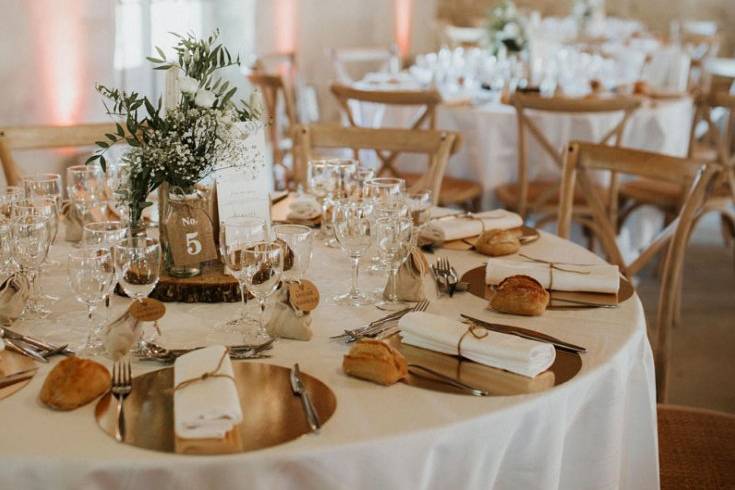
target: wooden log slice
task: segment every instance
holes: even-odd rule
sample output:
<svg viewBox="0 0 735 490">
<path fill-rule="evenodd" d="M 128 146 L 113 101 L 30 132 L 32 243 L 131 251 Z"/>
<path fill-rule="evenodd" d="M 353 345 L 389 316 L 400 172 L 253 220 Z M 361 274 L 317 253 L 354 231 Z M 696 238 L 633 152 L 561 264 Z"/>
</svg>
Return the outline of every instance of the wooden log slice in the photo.
<svg viewBox="0 0 735 490">
<path fill-rule="evenodd" d="M 204 265 L 200 275 L 189 278 L 181 278 L 173 277 L 162 271 L 159 282 L 149 297 L 165 302 L 206 303 L 237 302 L 242 301 L 238 281 L 232 276 L 224 273 L 224 266 L 219 261 L 213 261 Z M 116 288 L 116 294 L 123 296 L 127 296 L 118 284 Z"/>
</svg>

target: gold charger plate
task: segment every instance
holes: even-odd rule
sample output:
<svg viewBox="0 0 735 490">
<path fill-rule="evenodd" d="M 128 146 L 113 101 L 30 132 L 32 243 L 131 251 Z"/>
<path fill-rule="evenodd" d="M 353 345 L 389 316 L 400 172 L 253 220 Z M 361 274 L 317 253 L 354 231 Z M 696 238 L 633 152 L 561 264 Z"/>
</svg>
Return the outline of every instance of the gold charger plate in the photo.
<svg viewBox="0 0 735 490">
<path fill-rule="evenodd" d="M 621 275 L 618 295 L 612 294 L 579 292 L 551 291 L 551 299 L 552 303 L 549 307 L 554 309 L 571 308 L 588 308 L 600 306 L 610 307 L 614 307 L 632 297 L 635 292 L 633 285 Z M 466 272 L 461 278 L 461 282 L 466 282 L 469 286 L 467 291 L 478 297 L 489 300 L 491 299 L 494 292 L 493 286 L 485 284 L 485 266 L 480 266 Z M 553 304 L 553 300 L 557 300 L 557 304 Z"/>
<path fill-rule="evenodd" d="M 519 240 L 522 246 L 533 242 L 540 238 L 540 234 L 538 230 L 532 227 L 523 225 L 523 226 L 513 229 L 512 230 L 519 234 Z M 463 251 L 474 249 L 475 244 L 479 236 L 465 238 L 466 239 L 448 241 L 443 244 L 441 248 Z"/>
<path fill-rule="evenodd" d="M 36 367 L 34 361 L 28 357 L 17 353 L 6 350 L 0 352 L 0 376 L 7 376 L 22 371 Z M 0 389 L 0 400 L 8 397 L 25 387 L 32 379 L 32 377 L 28 379 Z"/>
<path fill-rule="evenodd" d="M 581 369 L 583 363 L 579 354 L 556 349 L 555 361 L 549 369 L 533 378 L 526 377 L 457 357 L 402 344 L 399 335 L 390 336 L 389 342 L 403 354 L 409 364 L 417 364 L 428 368 L 467 384 L 486 390 L 492 396 L 509 396 L 542 392 L 572 379 Z M 447 393 L 468 394 L 463 391 L 432 379 L 429 373 L 419 375 L 410 372 L 404 383 L 418 388 Z M 550 340 L 557 340 L 552 337 L 534 332 L 528 332 L 543 336 Z M 514 330 L 524 331 L 524 329 L 514 327 Z"/>
<path fill-rule="evenodd" d="M 125 399 L 126 434 L 123 443 L 142 448 L 164 452 L 182 454 L 222 454 L 246 452 L 282 444 L 311 432 L 305 416 L 300 398 L 292 394 L 288 368 L 265 363 L 245 362 L 232 362 L 244 420 L 223 439 L 181 439 L 175 436 L 174 429 L 173 382 L 174 370 L 170 367 L 134 377 L 132 393 Z M 323 424 L 329 420 L 336 410 L 336 397 L 330 388 L 320 380 L 303 372 L 302 379 Z M 115 433 L 116 401 L 109 393 L 101 398 L 95 409 L 96 420 L 103 431 L 114 438 Z"/>
</svg>

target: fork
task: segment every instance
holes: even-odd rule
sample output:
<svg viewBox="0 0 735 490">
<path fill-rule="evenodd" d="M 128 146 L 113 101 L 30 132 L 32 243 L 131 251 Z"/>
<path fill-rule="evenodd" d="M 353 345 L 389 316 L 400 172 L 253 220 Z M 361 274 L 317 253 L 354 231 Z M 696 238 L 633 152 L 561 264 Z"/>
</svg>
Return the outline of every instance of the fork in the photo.
<svg viewBox="0 0 735 490">
<path fill-rule="evenodd" d="M 117 399 L 117 412 L 115 437 L 118 442 L 123 442 L 126 430 L 123 406 L 125 398 L 132 392 L 132 381 L 130 359 L 126 357 L 115 362 L 113 368 L 111 391 L 112 395 Z"/>
<path fill-rule="evenodd" d="M 400 329 L 397 325 L 387 326 L 381 324 L 367 329 L 359 334 L 354 336 L 350 336 L 344 341 L 347 343 L 351 343 L 365 337 L 376 338 L 385 338 L 397 333 Z M 411 312 L 419 312 L 426 311 L 431 303 L 425 299 L 416 304 L 411 310 Z"/>
<path fill-rule="evenodd" d="M 450 297 L 452 297 L 456 288 L 456 281 L 452 280 L 451 266 L 447 258 L 441 256 L 437 261 L 437 268 L 439 275 L 443 278 L 446 285 L 447 292 L 448 292 Z"/>
</svg>

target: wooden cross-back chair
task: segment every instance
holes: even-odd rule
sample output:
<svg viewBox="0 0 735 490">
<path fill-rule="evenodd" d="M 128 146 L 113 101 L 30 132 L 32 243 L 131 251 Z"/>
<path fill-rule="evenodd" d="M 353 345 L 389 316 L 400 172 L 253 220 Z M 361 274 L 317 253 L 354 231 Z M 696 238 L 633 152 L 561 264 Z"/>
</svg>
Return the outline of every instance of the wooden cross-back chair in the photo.
<svg viewBox="0 0 735 490">
<path fill-rule="evenodd" d="M 17 185 L 22 181 L 23 173 L 14 158 L 12 152 L 16 150 L 33 150 L 93 146 L 96 141 L 106 141 L 105 134 L 117 132 L 114 123 L 93 123 L 69 126 L 30 126 L 0 127 L 0 157 L 7 185 Z"/>
<path fill-rule="evenodd" d="M 583 98 L 552 97 L 548 98 L 535 95 L 517 93 L 510 99 L 516 110 L 518 129 L 518 175 L 517 182 L 506 184 L 496 188 L 496 197 L 506 208 L 515 210 L 524 217 L 532 213 L 541 213 L 538 225 L 548 222 L 556 215 L 560 184 L 558 180 L 529 179 L 529 169 L 526 140 L 528 132 L 533 139 L 554 162 L 561 173 L 564 163 L 565 146 L 555 147 L 539 127 L 528 115 L 528 110 L 560 114 L 622 112 L 620 120 L 609 129 L 597 143 L 620 146 L 625 128 L 632 114 L 639 108 L 641 103 L 639 99 L 631 96 L 618 96 L 606 98 Z M 577 198 L 575 202 L 576 211 L 580 214 L 586 213 L 584 200 Z M 611 200 L 608 205 L 612 213 L 617 213 L 617 203 Z M 617 178 L 612 174 L 612 188 L 617 185 Z"/>
<path fill-rule="evenodd" d="M 355 67 L 360 67 L 364 68 L 368 71 L 374 71 L 387 72 L 400 69 L 401 62 L 398 47 L 395 43 L 387 47 L 367 47 L 345 48 L 338 49 L 332 48 L 328 50 L 328 55 L 332 63 L 335 73 L 336 79 L 342 83 L 351 83 L 361 78 L 364 73 L 358 76 L 354 76 Z"/>
<path fill-rule="evenodd" d="M 257 69 L 257 63 L 255 68 L 248 77 L 251 83 L 261 91 L 268 118 L 268 137 L 272 148 L 273 164 L 283 169 L 285 185 L 288 189 L 293 172 L 285 165 L 285 157 L 292 149 L 292 142 L 283 134 L 288 134 L 297 123 L 293 89 L 281 74 L 266 73 Z M 285 111 L 286 121 L 279 121 L 279 99 L 283 101 L 283 106 Z"/>
<path fill-rule="evenodd" d="M 383 104 L 391 106 L 418 107 L 418 115 L 408 129 L 436 129 L 437 109 L 442 100 L 440 95 L 436 90 L 420 91 L 401 91 L 363 90 L 339 84 L 332 84 L 331 89 L 347 119 L 348 123 L 354 127 L 359 127 L 360 123 L 353 112 L 350 102 Z M 442 206 L 457 205 L 466 206 L 474 210 L 478 210 L 483 190 L 478 182 L 446 176 L 438 197 L 438 201 Z M 381 164 L 376 173 L 380 175 L 387 174 L 404 178 L 410 186 L 423 176 L 419 174 L 400 172 L 394 166 L 400 151 L 375 151 Z"/>
<path fill-rule="evenodd" d="M 461 139 L 458 133 L 443 131 L 394 128 L 366 128 L 344 127 L 328 124 L 313 124 L 296 127 L 294 134 L 301 154 L 299 159 L 300 165 L 297 174 L 301 182 L 305 183 L 307 161 L 320 157 L 318 150 L 350 149 L 354 151 L 365 149 L 423 154 L 429 156 L 430 164 L 426 173 L 418 180 L 409 185 L 408 191 L 431 190 L 434 205 L 438 203 L 439 192 L 449 158 L 459 149 Z"/>
<path fill-rule="evenodd" d="M 712 34 L 705 34 L 689 32 L 682 33 L 682 45 L 685 47 L 691 58 L 688 84 L 690 89 L 701 88 L 705 87 L 708 81 L 708 77 L 704 68 L 708 60 L 717 56 L 720 45 L 720 37 L 716 32 Z"/>
</svg>

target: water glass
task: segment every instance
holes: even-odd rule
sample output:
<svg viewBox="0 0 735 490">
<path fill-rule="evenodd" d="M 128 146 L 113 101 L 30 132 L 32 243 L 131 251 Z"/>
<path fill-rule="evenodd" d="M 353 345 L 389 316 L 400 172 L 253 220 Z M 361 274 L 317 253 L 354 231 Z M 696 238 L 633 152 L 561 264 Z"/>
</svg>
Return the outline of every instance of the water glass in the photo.
<svg viewBox="0 0 735 490">
<path fill-rule="evenodd" d="M 239 316 L 220 325 L 216 328 L 225 331 L 239 331 L 244 333 L 248 325 L 253 323 L 247 315 L 247 298 L 244 273 L 243 272 L 243 250 L 266 239 L 266 224 L 264 220 L 250 217 L 234 217 L 224 221 L 220 226 L 220 252 L 224 262 L 234 277 L 238 280 L 241 294 L 241 307 Z"/>
<path fill-rule="evenodd" d="M 96 355 L 102 353 L 102 342 L 98 335 L 99 329 L 94 320 L 94 312 L 96 308 L 104 299 L 115 282 L 115 270 L 113 258 L 110 251 L 97 248 L 86 248 L 71 252 L 68 257 L 68 266 L 69 284 L 78 301 L 87 306 L 88 328 L 85 342 L 75 349 L 79 355 L 85 356 Z"/>
<path fill-rule="evenodd" d="M 105 175 L 100 165 L 77 165 L 66 168 L 66 175 L 67 179 L 66 186 L 68 197 L 78 208 L 82 215 L 82 219 L 86 221 L 88 215 L 96 209 L 103 210 L 106 201 L 105 180 Z"/>
<path fill-rule="evenodd" d="M 370 246 L 371 241 L 370 230 L 370 216 L 372 212 L 372 203 L 367 200 L 350 200 L 346 199 L 337 202 L 334 211 L 334 226 L 337 239 L 341 247 L 350 257 L 352 264 L 352 284 L 349 292 L 335 297 L 334 300 L 339 304 L 356 306 L 371 304 L 372 300 L 358 289 L 359 259 Z"/>
<path fill-rule="evenodd" d="M 267 242 L 263 241 L 241 250 L 241 273 L 248 290 L 258 301 L 260 308 L 259 325 L 252 341 L 257 343 L 270 338 L 266 328 L 265 312 L 267 298 L 275 292 L 279 285 L 283 270 L 284 252 L 280 244 L 276 242 Z M 248 344 L 250 339 L 246 337 Z"/>
<path fill-rule="evenodd" d="M 414 225 L 420 231 L 429 222 L 431 213 L 432 203 L 432 194 L 430 190 L 425 190 L 423 191 L 409 193 L 406 198 L 406 202 Z"/>
<path fill-rule="evenodd" d="M 312 254 L 313 234 L 309 227 L 301 225 L 290 225 L 275 225 L 274 230 L 277 239 L 282 240 L 288 247 L 293 254 L 291 267 L 287 270 L 285 270 L 289 261 L 289 255 L 288 251 L 284 250 L 284 267 L 283 278 L 287 281 L 294 281 L 298 282 L 302 279 L 310 264 Z"/>
<path fill-rule="evenodd" d="M 44 173 L 33 176 L 25 177 L 23 183 L 26 197 L 30 199 L 41 198 L 50 198 L 55 200 L 58 212 L 61 210 L 62 198 L 63 193 L 62 186 L 62 179 L 60 174 L 52 173 Z"/>
<path fill-rule="evenodd" d="M 356 198 L 360 198 L 364 197 L 365 193 L 365 183 L 369 180 L 375 178 L 375 169 L 367 167 L 362 166 L 358 166 L 355 171 L 353 178 L 354 182 L 354 187 L 352 195 Z"/>
<path fill-rule="evenodd" d="M 47 197 L 30 199 L 21 199 L 14 202 L 11 211 L 11 218 L 14 220 L 26 216 L 43 216 L 47 218 L 47 226 L 49 227 L 50 243 L 53 244 L 56 238 L 58 229 L 59 213 L 56 199 Z"/>
<path fill-rule="evenodd" d="M 113 255 L 120 285 L 125 293 L 131 298 L 140 302 L 152 292 L 159 280 L 161 260 L 161 247 L 158 241 L 144 237 L 128 237 L 113 246 Z"/>
<path fill-rule="evenodd" d="M 406 217 L 381 217 L 376 220 L 374 233 L 379 252 L 383 260 L 389 268 L 390 276 L 388 283 L 392 286 L 388 292 L 388 299 L 377 303 L 379 308 L 390 311 L 394 311 L 405 308 L 405 304 L 400 301 L 397 295 L 397 277 L 400 267 L 407 258 L 415 243 L 414 234 L 413 219 Z"/>
<path fill-rule="evenodd" d="M 95 247 L 112 251 L 113 246 L 123 240 L 127 233 L 127 228 L 119 221 L 103 221 L 101 222 L 95 222 L 84 225 L 82 235 L 82 245 L 85 247 Z"/>
<path fill-rule="evenodd" d="M 389 177 L 383 177 L 370 179 L 365 182 L 365 196 L 376 201 L 384 201 L 393 199 L 398 196 L 405 194 L 406 188 L 406 184 L 404 179 Z"/>
<path fill-rule="evenodd" d="M 21 270 L 28 278 L 31 285 L 31 292 L 23 314 L 23 318 L 45 318 L 51 312 L 40 302 L 40 295 L 38 291 L 40 270 L 47 257 L 50 244 L 50 228 L 48 224 L 49 217 L 39 215 L 27 215 L 18 217 L 11 222 L 12 250 L 14 258 Z"/>
<path fill-rule="evenodd" d="M 357 167 L 357 161 L 352 159 L 333 159 L 327 161 L 328 172 L 331 180 L 330 191 L 331 197 L 336 200 L 346 198 L 351 194 L 355 184 L 354 177 Z"/>
</svg>

